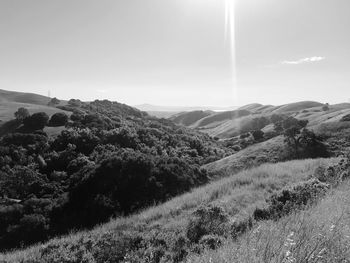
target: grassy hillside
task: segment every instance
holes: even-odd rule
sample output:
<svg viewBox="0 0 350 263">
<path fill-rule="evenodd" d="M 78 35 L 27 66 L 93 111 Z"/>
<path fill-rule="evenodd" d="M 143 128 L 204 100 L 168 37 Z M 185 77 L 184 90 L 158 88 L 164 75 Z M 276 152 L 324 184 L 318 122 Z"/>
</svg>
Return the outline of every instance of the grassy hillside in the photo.
<svg viewBox="0 0 350 263">
<path fill-rule="evenodd" d="M 199 119 L 195 122 L 183 122 L 182 120 L 189 118 L 196 114 L 193 112 L 185 113 L 181 114 L 181 118 L 172 118 L 173 121 L 181 125 L 187 126 L 198 129 L 211 135 L 221 138 L 228 138 L 236 136 L 242 133 L 247 132 L 246 128 L 249 127 L 255 118 L 262 117 L 270 118 L 273 114 L 292 116 L 299 119 L 305 119 L 309 121 L 309 127 L 313 127 L 324 123 L 338 121 L 344 116 L 350 113 L 350 104 L 348 103 L 338 104 L 329 106 L 329 110 L 325 111 L 321 108 L 325 105 L 318 102 L 310 101 L 304 101 L 277 106 L 254 104 L 250 104 L 240 108 L 235 111 L 219 112 L 214 113 Z"/>
<path fill-rule="evenodd" d="M 4 122 L 8 121 L 14 118 L 14 114 L 18 109 L 19 108 L 23 107 L 28 109 L 31 115 L 32 114 L 38 112 L 46 112 L 49 116 L 55 113 L 60 112 L 64 112 L 68 114 L 68 112 L 52 107 L 42 105 L 25 103 L 11 102 L 4 101 L 0 103 L 0 120 Z"/>
<path fill-rule="evenodd" d="M 184 126 L 190 126 L 199 120 L 208 116 L 209 116 L 215 112 L 209 111 L 193 111 L 188 113 L 187 112 L 183 112 L 175 115 L 170 118 L 170 120 L 174 121 L 174 122 Z"/>
<path fill-rule="evenodd" d="M 266 164 L 256 168 L 238 173 L 227 178 L 217 181 L 171 200 L 165 204 L 153 207 L 133 216 L 116 219 L 91 231 L 80 232 L 61 238 L 56 238 L 45 244 L 36 246 L 25 250 L 12 252 L 0 255 L 0 261 L 9 262 L 95 262 L 147 262 L 154 253 L 161 253 L 165 263 L 178 253 L 179 240 L 185 235 L 192 213 L 201 206 L 216 205 L 220 204 L 230 216 L 236 220 L 248 217 L 257 206 L 264 204 L 264 200 L 272 194 L 288 185 L 307 180 L 318 167 L 337 163 L 338 159 L 319 159 L 315 160 L 305 160 L 274 164 Z"/>
<path fill-rule="evenodd" d="M 199 255 L 194 254 L 190 256 L 186 262 L 190 263 L 204 263 L 208 262 L 224 263 L 229 262 L 252 263 L 269 262 L 273 263 L 286 262 L 349 262 L 350 254 L 350 205 L 350 184 L 349 181 L 340 187 L 334 190 L 313 208 L 295 213 L 278 221 L 268 221 L 258 224 L 254 229 L 243 236 L 236 242 L 229 241 L 221 248 L 215 251 L 211 250 Z"/>
<path fill-rule="evenodd" d="M 26 93 L 10 91 L 0 89 L 0 123 L 8 121 L 14 118 L 14 114 L 18 108 L 23 107 L 28 109 L 31 114 L 38 112 L 46 112 L 49 116 L 57 112 L 64 112 L 56 108 L 46 106 L 51 99 L 48 97 L 36 94 L 30 93 Z"/>
<path fill-rule="evenodd" d="M 282 136 L 278 136 L 267 141 L 255 144 L 244 149 L 234 154 L 217 161 L 208 164 L 203 167 L 216 174 L 231 174 L 240 171 L 249 167 L 253 167 L 259 165 L 263 163 L 270 162 L 272 163 L 281 161 L 286 158 L 284 151 L 284 140 Z"/>
<path fill-rule="evenodd" d="M 45 96 L 40 95 L 31 93 L 27 93 L 11 91 L 3 90 L 0 89 L 0 101 L 15 102 L 20 103 L 24 103 L 40 105 L 47 105 L 50 100 L 50 98 Z"/>
<path fill-rule="evenodd" d="M 296 112 L 311 108 L 318 107 L 322 107 L 323 105 L 322 103 L 311 101 L 305 101 L 301 102 L 292 103 L 284 105 L 283 105 L 267 110 L 273 113 L 277 113 L 282 114 L 280 113 Z"/>
</svg>

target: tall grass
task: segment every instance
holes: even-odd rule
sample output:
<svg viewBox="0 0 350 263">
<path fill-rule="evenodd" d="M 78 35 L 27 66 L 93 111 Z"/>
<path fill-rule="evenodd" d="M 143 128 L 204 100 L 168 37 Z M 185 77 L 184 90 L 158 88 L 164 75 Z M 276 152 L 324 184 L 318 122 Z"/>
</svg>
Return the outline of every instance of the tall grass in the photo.
<svg viewBox="0 0 350 263">
<path fill-rule="evenodd" d="M 200 255 L 192 255 L 188 257 L 186 263 L 202 263 L 207 262 L 224 263 L 233 262 L 245 263 L 272 262 L 285 263 L 325 262 L 329 263 L 336 262 L 350 262 L 350 183 L 346 182 L 343 186 L 333 190 L 329 195 L 315 206 L 307 210 L 300 211 L 277 221 L 269 221 L 263 222 L 258 225 L 251 231 L 243 236 L 236 242 L 229 241 L 222 247 L 217 250 L 208 250 Z"/>
<path fill-rule="evenodd" d="M 265 203 L 265 199 L 275 192 L 289 185 L 309 179 L 318 167 L 337 163 L 339 159 L 329 159 L 303 160 L 272 164 L 266 164 L 251 170 L 247 170 L 215 182 L 173 199 L 161 205 L 152 207 L 132 216 L 115 219 L 90 231 L 83 231 L 60 238 L 56 238 L 43 245 L 37 245 L 27 249 L 0 255 L 0 262 L 84 262 L 88 263 L 97 262 L 116 262 L 127 253 L 131 254 L 136 253 L 146 254 L 147 250 L 154 240 L 163 240 L 169 248 L 175 245 L 177 238 L 183 234 L 191 214 L 201 205 L 218 204 L 232 217 L 236 219 L 244 218 L 252 214 L 255 208 Z M 143 245 L 142 251 L 136 251 L 135 244 L 140 241 Z M 214 258 L 216 252 L 207 252 Z M 194 256 L 193 260 L 204 260 L 204 258 L 198 258 Z M 242 249 L 246 246 L 242 240 Z M 229 248 L 229 243 L 224 247 Z M 194 261 L 198 262 L 208 262 L 206 261 Z"/>
</svg>

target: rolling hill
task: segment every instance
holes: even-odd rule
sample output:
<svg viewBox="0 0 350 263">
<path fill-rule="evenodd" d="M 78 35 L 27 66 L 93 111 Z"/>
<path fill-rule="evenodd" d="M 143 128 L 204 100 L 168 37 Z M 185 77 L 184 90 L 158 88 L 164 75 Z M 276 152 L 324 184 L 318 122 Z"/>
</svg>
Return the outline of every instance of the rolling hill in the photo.
<svg viewBox="0 0 350 263">
<path fill-rule="evenodd" d="M 0 102 L 4 102 L 4 101 L 30 104 L 41 105 L 46 106 L 50 100 L 50 98 L 48 97 L 32 93 L 27 93 L 11 91 L 4 90 L 0 89 Z"/>
<path fill-rule="evenodd" d="M 309 127 L 316 127 L 324 123 L 338 121 L 344 116 L 350 113 L 350 104 L 348 103 L 338 104 L 329 106 L 329 110 L 325 111 L 322 109 L 324 104 L 312 101 L 304 101 L 277 106 L 257 104 L 251 104 L 241 107 L 234 111 L 218 112 L 213 112 L 209 115 L 207 114 L 199 119 L 200 115 L 196 112 L 192 112 L 182 113 L 179 118 L 175 117 L 169 118 L 175 122 L 175 123 L 199 130 L 222 139 L 233 137 L 245 132 L 247 127 L 249 127 L 254 119 L 260 117 L 266 117 L 268 118 L 275 114 L 292 116 L 299 119 L 305 119 L 309 121 Z M 193 120 L 193 116 L 196 116 L 198 120 L 196 121 L 183 122 L 183 120 L 189 119 Z"/>
<path fill-rule="evenodd" d="M 174 115 L 170 118 L 168 118 L 178 124 L 185 126 L 190 126 L 197 122 L 197 121 L 213 114 L 215 112 L 211 111 L 193 111 L 189 112 L 184 112 Z"/>
<path fill-rule="evenodd" d="M 49 116 L 57 112 L 65 112 L 61 110 L 54 107 L 46 106 L 51 99 L 48 97 L 36 94 L 30 93 L 24 93 L 4 90 L 0 90 L 0 124 L 14 118 L 13 117 L 18 108 L 23 107 L 28 109 L 30 113 L 42 112 L 46 112 Z M 66 102 L 62 101 L 61 103 L 63 104 Z"/>
<path fill-rule="evenodd" d="M 68 124 L 59 128 L 47 127 L 41 131 L 8 134 L 0 139 L 1 163 L 7 169 L 0 169 L 0 186 L 5 185 L 5 197 L 0 196 L 0 244 L 2 251 L 0 262 L 84 262 L 88 263 L 105 262 L 182 262 L 188 254 L 192 258 L 201 257 L 208 245 L 217 248 L 230 235 L 239 237 L 261 222 L 256 217 L 256 210 L 266 216 L 265 208 L 271 205 L 269 200 L 283 193 L 294 194 L 293 190 L 301 188 L 305 196 L 314 183 L 323 190 L 328 187 L 324 181 L 320 182 L 318 176 L 328 176 L 328 180 L 334 180 L 331 172 L 344 165 L 344 151 L 350 144 L 350 137 L 346 135 L 350 127 L 350 121 L 339 121 L 350 112 L 350 104 L 331 105 L 327 110 L 322 109 L 323 104 L 307 101 L 278 106 L 252 104 L 233 110 L 221 112 L 199 111 L 180 113 L 168 120 L 155 118 L 130 106 L 115 102 L 97 101 L 72 104 L 65 108 L 75 113 Z M 297 160 L 287 161 L 300 156 L 287 153 L 285 138 L 277 133 L 258 140 L 252 133 L 241 134 L 256 118 L 269 117 L 274 114 L 282 114 L 309 120 L 309 127 L 322 136 L 332 152 L 334 158 Z M 1 104 L 4 115 L 12 118 L 11 108 L 16 109 L 18 105 L 27 105 L 31 111 L 58 111 L 58 109 L 45 106 L 42 96 L 29 95 L 27 102 L 17 102 L 26 96 L 5 92 Z M 271 130 L 271 124 L 264 122 L 263 131 Z M 221 228 L 222 224 L 216 220 L 225 220 L 226 228 Z M 224 139 L 212 138 L 199 130 Z M 342 148 L 337 152 L 332 150 L 333 146 Z M 342 179 L 348 175 L 340 173 Z M 198 224 L 198 219 L 205 221 Z"/>
</svg>

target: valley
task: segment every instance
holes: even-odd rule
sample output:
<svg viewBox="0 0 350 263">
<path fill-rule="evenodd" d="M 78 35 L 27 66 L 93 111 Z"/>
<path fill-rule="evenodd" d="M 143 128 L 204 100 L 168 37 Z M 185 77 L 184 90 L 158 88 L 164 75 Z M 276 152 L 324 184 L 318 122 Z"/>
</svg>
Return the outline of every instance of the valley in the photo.
<svg viewBox="0 0 350 263">
<path fill-rule="evenodd" d="M 107 101 L 84 102 L 77 100 L 63 101 L 56 105 L 44 104 L 41 96 L 30 95 L 28 101 L 7 92 L 2 101 L 2 133 L 0 143 L 1 156 L 0 184 L 2 191 L 0 195 L 0 262 L 155 262 L 204 262 L 208 256 L 218 262 L 229 260 L 245 262 L 261 262 L 262 254 L 256 254 L 254 260 L 243 254 L 242 247 L 257 229 L 264 229 L 264 233 L 246 249 L 255 249 L 272 237 L 271 229 L 277 227 L 279 235 L 284 235 L 281 223 L 292 218 L 288 227 L 295 228 L 302 216 L 312 221 L 309 211 L 319 211 L 324 205 L 334 201 L 333 196 L 348 189 L 349 158 L 347 154 L 350 148 L 350 108 L 348 104 L 327 105 L 315 102 L 302 102 L 279 106 L 248 105 L 229 112 L 197 111 L 176 114 L 167 119 L 158 119 L 125 104 Z M 278 239 L 264 248 L 258 248 L 266 253 L 279 245 Z M 286 192 L 290 196 L 303 196 L 303 200 L 293 199 L 282 201 Z M 21 120 L 17 106 L 29 110 Z M 271 262 L 280 262 L 282 254 L 277 257 L 270 255 Z M 284 210 L 273 205 L 279 199 Z M 339 202 L 340 209 L 346 209 L 345 202 Z M 315 227 L 320 227 L 321 221 L 315 221 Z M 229 253 L 232 248 L 236 253 Z"/>
</svg>

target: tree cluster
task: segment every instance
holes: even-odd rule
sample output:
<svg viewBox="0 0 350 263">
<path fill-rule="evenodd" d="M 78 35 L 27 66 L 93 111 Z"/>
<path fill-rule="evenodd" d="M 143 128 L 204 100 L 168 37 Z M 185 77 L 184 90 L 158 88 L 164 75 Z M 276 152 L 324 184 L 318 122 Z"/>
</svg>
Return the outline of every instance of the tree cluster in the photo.
<svg viewBox="0 0 350 263">
<path fill-rule="evenodd" d="M 293 117 L 280 115 L 274 115 L 273 118 L 274 128 L 277 133 L 283 135 L 288 146 L 289 150 L 292 154 L 294 158 L 304 158 L 327 157 L 329 154 L 326 147 L 322 142 L 322 139 L 319 137 L 312 131 L 307 128 L 308 120 L 299 120 Z"/>
<path fill-rule="evenodd" d="M 73 229 L 86 228 L 106 221 L 113 216 L 127 215 L 145 207 L 167 200 L 194 187 L 208 182 L 210 175 L 199 167 L 203 164 L 221 158 L 230 153 L 229 150 L 207 135 L 175 125 L 170 121 L 152 118 L 146 114 L 126 105 L 107 101 L 97 101 L 90 103 L 83 103 L 72 99 L 69 106 L 72 113 L 70 119 L 64 114 L 58 113 L 50 117 L 43 113 L 30 114 L 24 110 L 19 110 L 16 117 L 20 127 L 0 138 L 0 250 L 9 249 L 45 240 L 54 236 L 66 233 Z M 47 125 L 58 126 L 63 124 L 67 127 L 56 137 L 48 136 L 42 129 Z"/>
</svg>

